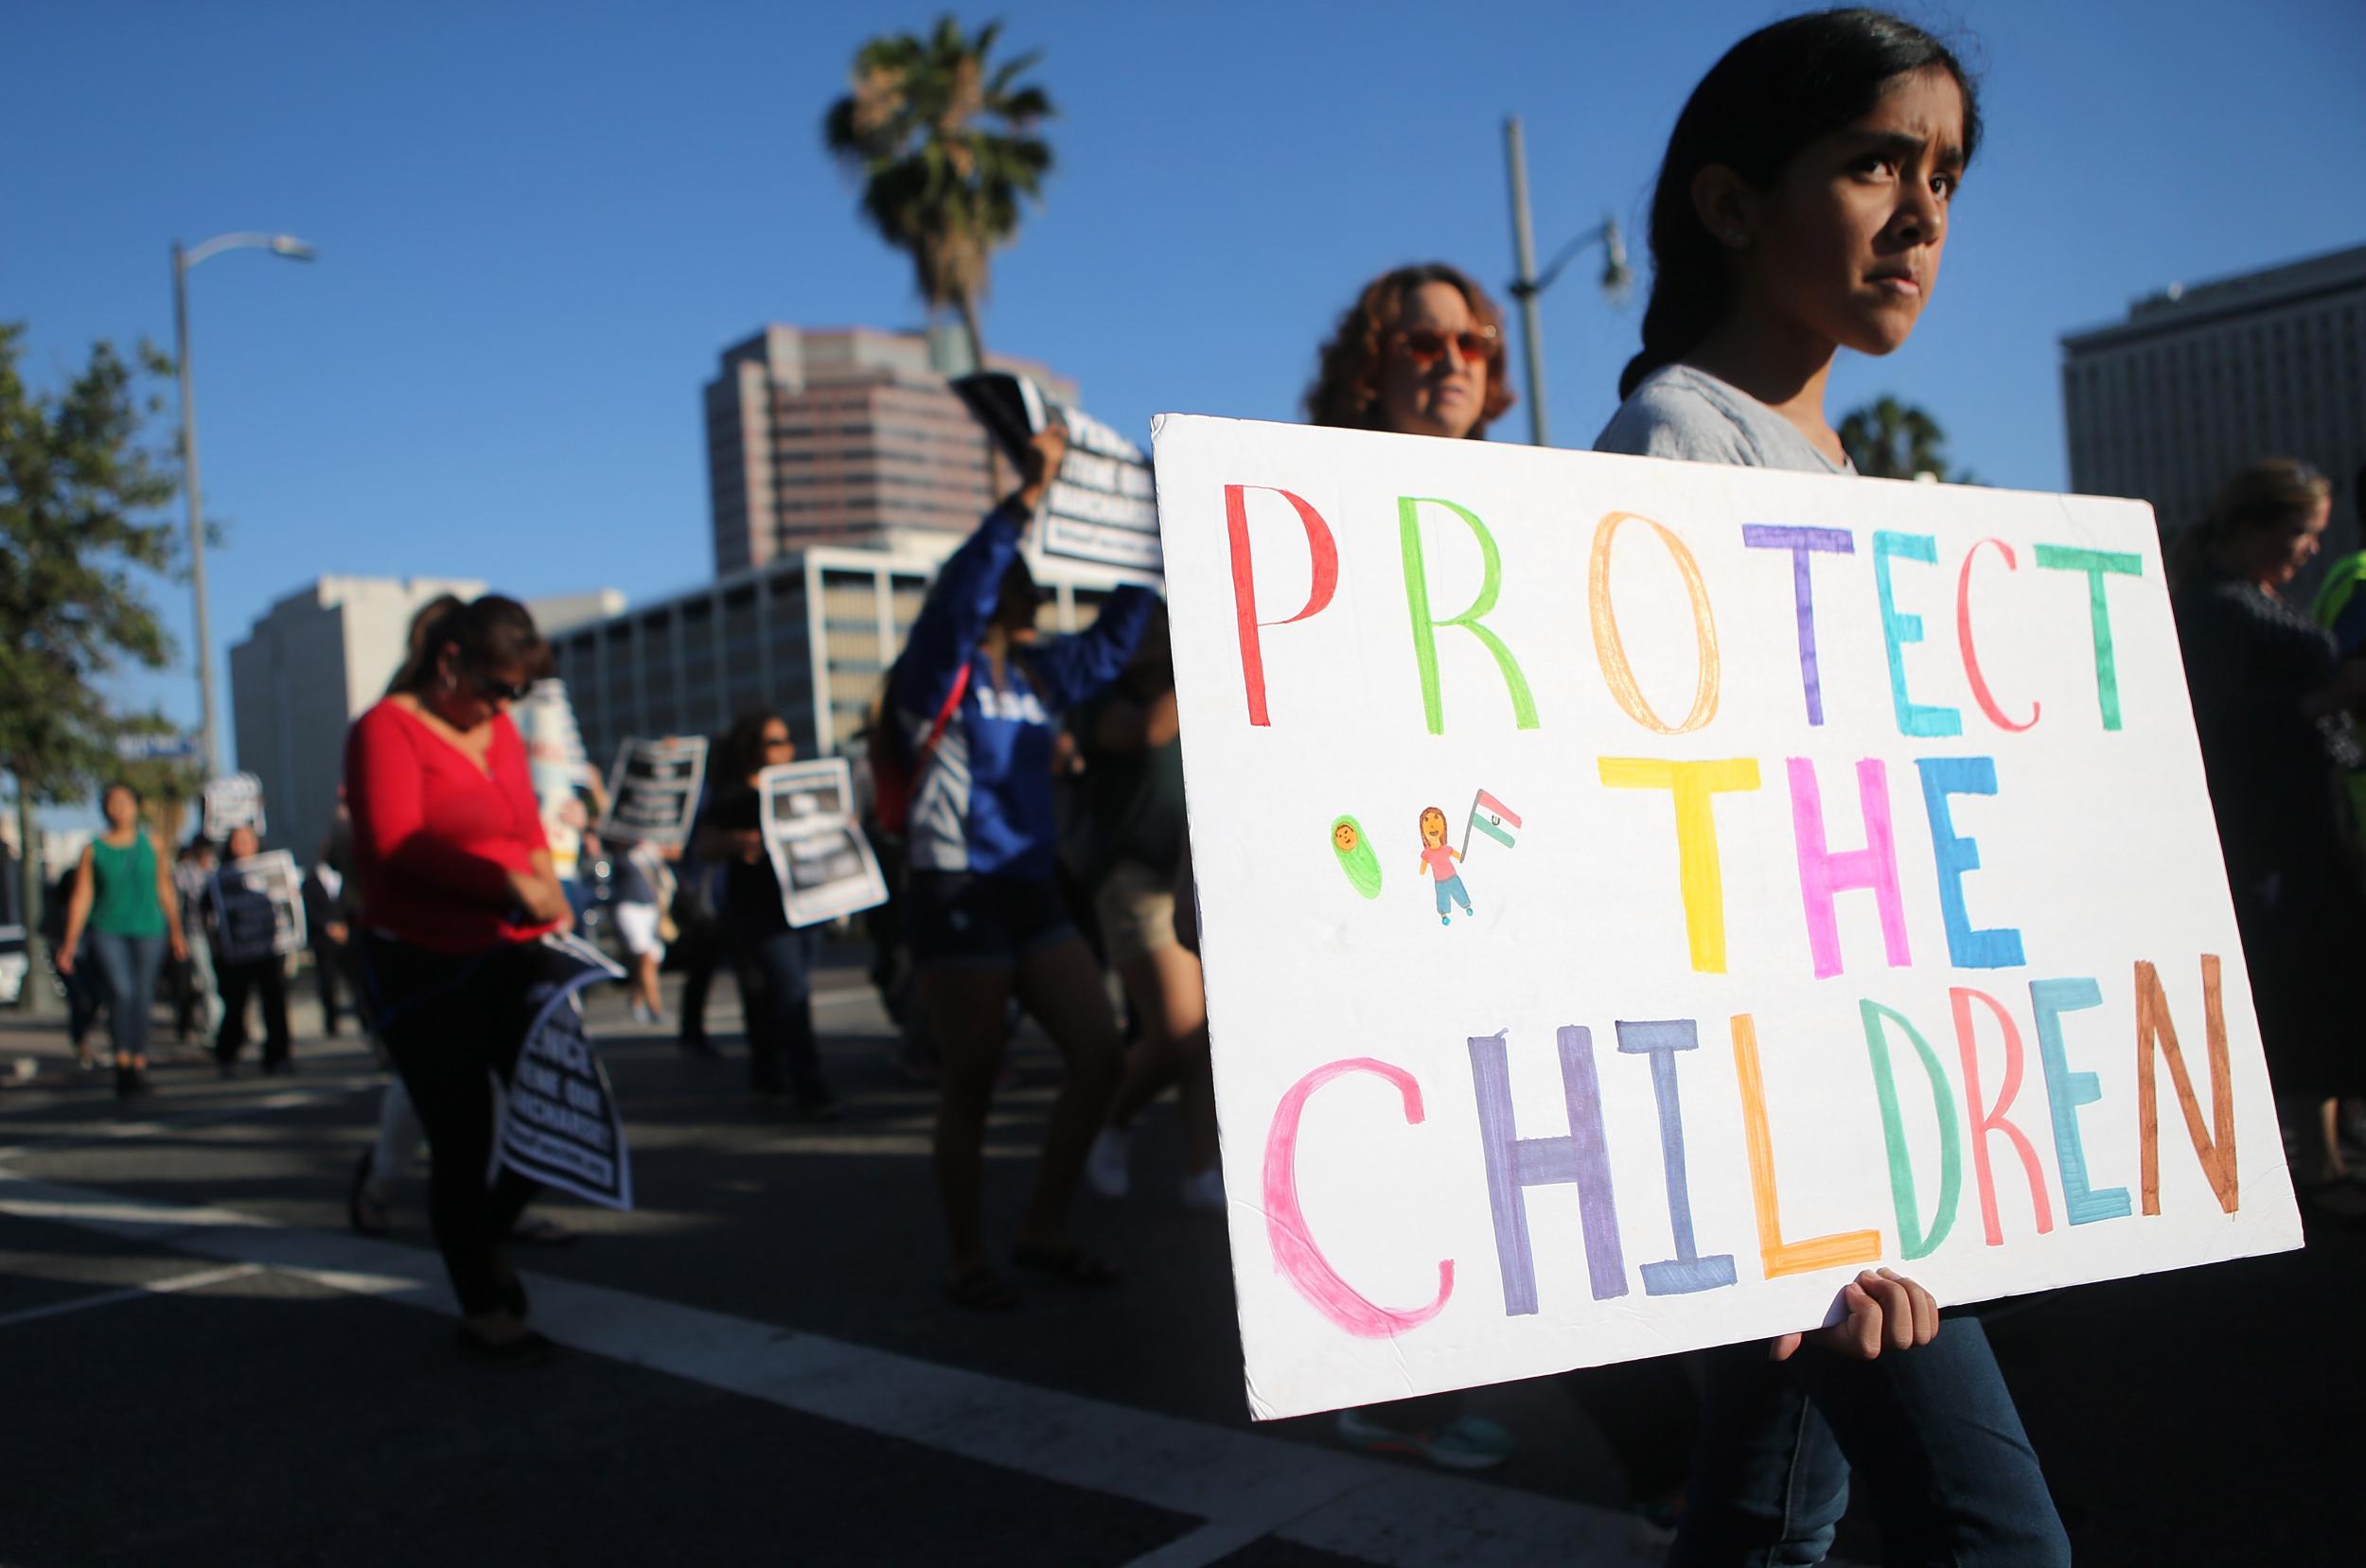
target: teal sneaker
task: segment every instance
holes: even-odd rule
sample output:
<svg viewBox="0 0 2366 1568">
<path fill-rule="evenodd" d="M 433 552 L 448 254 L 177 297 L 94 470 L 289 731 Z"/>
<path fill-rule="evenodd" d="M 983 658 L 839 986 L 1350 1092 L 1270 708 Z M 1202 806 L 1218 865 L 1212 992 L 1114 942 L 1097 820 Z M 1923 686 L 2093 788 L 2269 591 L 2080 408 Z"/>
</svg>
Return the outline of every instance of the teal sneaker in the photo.
<svg viewBox="0 0 2366 1568">
<path fill-rule="evenodd" d="M 1515 1448 L 1508 1432 L 1496 1422 L 1474 1416 L 1461 1416 L 1433 1431 L 1408 1431 L 1386 1427 L 1357 1408 L 1340 1411 L 1337 1419 L 1338 1436 L 1349 1445 L 1366 1452 L 1421 1457 L 1444 1468 L 1474 1471 L 1492 1468 L 1510 1457 Z"/>
</svg>

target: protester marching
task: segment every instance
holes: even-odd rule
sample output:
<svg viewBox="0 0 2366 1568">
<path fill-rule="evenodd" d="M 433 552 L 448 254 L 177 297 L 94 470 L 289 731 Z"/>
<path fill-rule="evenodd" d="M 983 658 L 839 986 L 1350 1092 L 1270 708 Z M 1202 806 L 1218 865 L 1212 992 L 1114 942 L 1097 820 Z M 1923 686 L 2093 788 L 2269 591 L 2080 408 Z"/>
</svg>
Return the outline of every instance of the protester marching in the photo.
<svg viewBox="0 0 2366 1568">
<path fill-rule="evenodd" d="M 818 558 L 797 585 L 758 548 L 715 588 L 828 638 L 876 635 L 880 657 L 786 664 L 716 624 L 660 700 L 608 661 L 625 635 L 459 582 L 419 587 L 394 672 L 296 794 L 206 751 L 158 799 L 136 769 L 105 778 L 97 830 L 26 872 L 74 1063 L 73 1092 L 131 1101 L 87 1146 L 156 1136 L 166 1102 L 211 1095 L 190 1125 L 267 1104 L 339 1116 L 324 1175 L 266 1218 L 206 1219 L 221 1253 L 345 1217 L 307 1288 L 400 1295 L 453 1311 L 450 1378 L 564 1363 L 561 1341 L 741 1395 L 874 1413 L 898 1443 L 991 1424 L 1016 1382 L 1103 1400 L 1075 1348 L 1107 1341 L 1155 1386 L 1220 1386 L 1227 1420 L 1282 1423 L 1313 1467 L 1187 1551 L 1128 1544 L 1108 1561 L 1217 1561 L 1350 1496 L 1397 1507 L 1376 1464 L 1497 1474 L 1453 1503 L 1468 1524 L 1582 1447 L 1632 1561 L 2056 1564 L 2101 1535 L 2037 1373 L 2100 1351 L 2061 1343 L 2020 1364 L 2005 1327 L 2085 1290 L 2143 1313 L 2154 1275 L 2230 1269 L 2366 1233 L 2366 1044 L 2350 993 L 2366 908 L 2366 550 L 2320 553 L 2366 516 L 2366 477 L 2255 450 L 2188 518 L 2125 499 L 1892 479 L 1834 404 L 1850 370 L 1977 322 L 1933 307 L 1966 180 L 1992 160 L 1975 55 L 1900 15 L 1856 8 L 1780 17 L 1730 43 L 1669 110 L 1648 196 L 1649 293 L 1602 428 L 1583 449 L 1500 440 L 1516 392 L 1506 308 L 1457 259 L 1337 265 L 1296 422 L 1161 414 L 1143 449 L 1039 368 L 984 354 L 974 315 L 986 254 L 863 209 L 964 319 L 967 344 L 929 373 L 987 480 L 875 581 Z M 643 1260 L 696 1278 L 727 1215 L 755 1239 L 729 1313 L 777 1313 L 796 1365 L 782 1373 L 720 1309 L 647 1315 L 620 1280 Z M 874 181 L 912 104 L 872 52 L 826 134 Z M 973 1359 L 948 1418 L 858 1335 L 874 1320 Z M 1051 1403 L 962 1452 L 1061 1450 L 1049 1479 L 1112 1436 Z M 833 1250 L 890 1207 L 906 1269 L 856 1279 Z M 517 1250 L 594 1236 L 539 1319 Z M 1187 1269 L 1234 1313 L 1210 1330 L 1139 1282 Z M 12 1184 L 0 1149 L 0 1214 L 127 1213 Z M 1467 1560 L 1376 1526 L 1348 1543 L 1378 1561 Z M 382 1283 L 420 1216 L 441 1283 Z M 1568 259 L 1535 274 L 1515 150 L 1522 307 Z M 945 1560 L 1101 1560 L 981 1541 Z M 980 142 L 944 167 L 1049 167 Z M 1166 1430 L 1132 1471 L 1199 1462 Z M 764 379 L 743 351 L 711 400 Z M 973 69 L 962 94 L 1025 98 Z"/>
</svg>

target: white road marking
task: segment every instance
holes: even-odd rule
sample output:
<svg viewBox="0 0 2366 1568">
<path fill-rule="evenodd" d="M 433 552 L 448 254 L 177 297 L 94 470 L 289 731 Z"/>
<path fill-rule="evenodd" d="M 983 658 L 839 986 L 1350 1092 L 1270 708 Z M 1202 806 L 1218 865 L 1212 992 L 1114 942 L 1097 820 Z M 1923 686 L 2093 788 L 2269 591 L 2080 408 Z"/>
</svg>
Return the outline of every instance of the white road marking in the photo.
<svg viewBox="0 0 2366 1568">
<path fill-rule="evenodd" d="M 380 1088 L 386 1081 L 381 1075 L 335 1079 L 308 1088 L 284 1090 L 258 1099 L 224 1103 L 216 1098 L 186 1111 L 137 1121 L 88 1122 L 59 1122 L 23 1127 L 20 1131 L 37 1141 L 0 1146 L 0 1162 L 32 1153 L 48 1154 L 153 1136 L 238 1119 L 251 1114 L 321 1103 Z"/>
<path fill-rule="evenodd" d="M 1138 1409 L 600 1286 L 532 1275 L 537 1326 L 562 1345 L 956 1455 L 1209 1522 L 1137 1560 L 1132 1568 L 1202 1568 L 1267 1535 L 1398 1568 L 1522 1568 L 1544 1560 L 1587 1568 L 1638 1568 L 1663 1559 L 1667 1535 L 1626 1514 Z M 305 1230 L 231 1209 L 171 1205 L 0 1172 L 0 1211 L 158 1243 L 248 1269 L 268 1268 L 434 1312 L 453 1310 L 439 1261 L 432 1252 L 362 1236 Z"/>
<path fill-rule="evenodd" d="M 163 1294 L 198 1289 L 263 1272 L 259 1265 L 242 1264 L 230 1267 L 210 1269 L 53 1303 L 0 1316 L 0 1330 L 24 1323 Z"/>
</svg>

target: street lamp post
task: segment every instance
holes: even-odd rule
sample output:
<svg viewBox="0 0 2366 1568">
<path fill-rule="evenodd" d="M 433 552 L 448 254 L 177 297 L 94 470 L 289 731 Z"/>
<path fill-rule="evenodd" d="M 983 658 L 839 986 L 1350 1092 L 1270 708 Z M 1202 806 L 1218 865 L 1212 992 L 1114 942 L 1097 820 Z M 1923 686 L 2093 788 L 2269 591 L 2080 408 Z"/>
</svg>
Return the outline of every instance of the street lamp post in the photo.
<svg viewBox="0 0 2366 1568">
<path fill-rule="evenodd" d="M 1532 445 L 1549 445 L 1539 297 L 1576 255 L 1598 242 L 1605 250 L 1605 263 L 1598 284 L 1606 299 L 1614 303 L 1623 299 L 1632 280 L 1623 238 L 1615 216 L 1574 238 L 1559 252 L 1540 275 L 1536 270 L 1523 132 L 1519 116 L 1507 116 L 1505 130 L 1516 260 L 1519 272 L 1510 290 L 1520 305 Z"/>
<path fill-rule="evenodd" d="M 176 240 L 172 248 L 176 349 L 184 484 L 187 512 L 203 763 L 211 774 L 224 770 L 217 714 L 204 561 L 204 541 L 187 323 L 186 276 L 189 270 L 213 255 L 234 249 L 262 249 L 291 260 L 315 260 L 316 249 L 292 236 L 242 232 L 218 236 L 185 249 Z"/>
</svg>

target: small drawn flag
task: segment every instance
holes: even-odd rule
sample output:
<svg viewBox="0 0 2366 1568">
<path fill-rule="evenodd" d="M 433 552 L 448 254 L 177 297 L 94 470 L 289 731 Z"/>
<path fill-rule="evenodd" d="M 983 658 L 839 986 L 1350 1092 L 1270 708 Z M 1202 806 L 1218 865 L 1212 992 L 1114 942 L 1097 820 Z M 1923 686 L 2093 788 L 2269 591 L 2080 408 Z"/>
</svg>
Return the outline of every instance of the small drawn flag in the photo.
<svg viewBox="0 0 2366 1568">
<path fill-rule="evenodd" d="M 1470 831 L 1474 829 L 1508 847 L 1515 845 L 1514 831 L 1522 827 L 1522 819 L 1488 791 L 1481 789 L 1477 792 L 1466 830 L 1465 846 L 1469 843 Z"/>
</svg>

